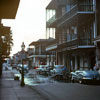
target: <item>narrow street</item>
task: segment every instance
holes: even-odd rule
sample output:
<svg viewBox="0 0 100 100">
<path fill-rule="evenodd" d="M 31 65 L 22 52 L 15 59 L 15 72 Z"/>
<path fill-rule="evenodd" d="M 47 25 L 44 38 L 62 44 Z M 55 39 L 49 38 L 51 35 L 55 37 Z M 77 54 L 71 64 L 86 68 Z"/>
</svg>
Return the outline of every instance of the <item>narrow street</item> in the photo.
<svg viewBox="0 0 100 100">
<path fill-rule="evenodd" d="M 36 91 L 40 94 L 46 98 L 48 98 L 45 100 L 100 100 L 100 86 L 98 85 L 90 85 L 84 84 L 74 83 L 60 82 L 52 80 L 48 80 L 50 79 L 46 76 L 38 75 L 35 77 L 34 76 L 34 72 L 33 74 L 31 70 L 29 73 L 25 74 L 25 84 L 29 86 L 32 90 Z M 10 70 L 17 75 L 20 75 L 18 71 L 14 70 Z"/>
<path fill-rule="evenodd" d="M 100 0 L 0 0 L 0 100 L 100 100 Z"/>
</svg>

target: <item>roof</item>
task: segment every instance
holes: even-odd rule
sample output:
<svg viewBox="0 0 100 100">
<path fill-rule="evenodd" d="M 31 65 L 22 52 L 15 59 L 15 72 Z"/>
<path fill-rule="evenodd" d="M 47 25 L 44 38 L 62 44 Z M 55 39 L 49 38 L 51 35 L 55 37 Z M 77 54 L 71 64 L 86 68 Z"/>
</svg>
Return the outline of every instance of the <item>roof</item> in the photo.
<svg viewBox="0 0 100 100">
<path fill-rule="evenodd" d="M 29 46 L 36 45 L 38 45 L 45 42 L 47 40 L 45 39 L 40 39 L 37 41 L 33 41 L 33 42 L 29 44 Z"/>
<path fill-rule="evenodd" d="M 0 19 L 15 19 L 15 18 L 17 11 L 19 3 L 20 0 L 0 0 Z"/>
<path fill-rule="evenodd" d="M 47 9 L 56 9 L 57 7 L 57 0 L 52 0 L 48 5 L 46 8 Z"/>
<path fill-rule="evenodd" d="M 52 0 L 48 5 L 46 8 L 47 9 L 56 9 L 60 6 L 66 5 L 67 1 L 68 0 Z M 69 0 L 69 1 L 70 1 L 71 0 Z"/>
<path fill-rule="evenodd" d="M 43 43 L 47 44 L 49 42 L 55 39 L 51 38 L 48 38 L 50 39 L 39 39 L 38 41 L 34 41 L 29 44 L 29 46 L 42 44 Z"/>
</svg>

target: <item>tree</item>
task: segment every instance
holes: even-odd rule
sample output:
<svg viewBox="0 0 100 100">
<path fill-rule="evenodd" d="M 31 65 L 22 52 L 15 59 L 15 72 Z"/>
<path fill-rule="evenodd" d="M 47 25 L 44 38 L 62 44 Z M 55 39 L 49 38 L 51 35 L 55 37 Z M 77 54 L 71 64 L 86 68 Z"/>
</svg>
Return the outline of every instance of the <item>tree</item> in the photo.
<svg viewBox="0 0 100 100">
<path fill-rule="evenodd" d="M 1 25 L 0 28 L 0 75 L 2 75 L 2 64 L 5 58 L 8 58 L 10 54 L 11 49 L 13 45 L 12 32 L 10 31 L 10 27 L 5 27 Z"/>
</svg>

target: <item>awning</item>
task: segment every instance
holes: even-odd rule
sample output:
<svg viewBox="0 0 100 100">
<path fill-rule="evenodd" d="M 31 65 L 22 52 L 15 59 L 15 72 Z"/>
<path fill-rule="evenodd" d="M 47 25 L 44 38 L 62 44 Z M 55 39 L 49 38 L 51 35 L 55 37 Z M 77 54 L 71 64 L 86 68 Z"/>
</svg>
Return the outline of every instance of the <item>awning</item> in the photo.
<svg viewBox="0 0 100 100">
<path fill-rule="evenodd" d="M 34 41 L 29 44 L 29 46 L 42 44 L 47 43 L 49 41 L 46 39 L 39 39 L 38 41 Z"/>
<path fill-rule="evenodd" d="M 33 42 L 29 44 L 29 46 L 36 45 L 40 44 L 40 42 L 36 41 L 38 42 Z"/>
<path fill-rule="evenodd" d="M 33 58 L 34 56 L 34 58 L 38 57 L 42 58 L 49 57 L 54 57 L 56 55 L 30 55 L 32 56 L 28 56 L 28 58 Z"/>
<path fill-rule="evenodd" d="M 50 51 L 58 49 L 57 48 L 57 44 L 52 44 L 54 45 L 48 45 L 50 46 L 46 47 L 46 51 Z"/>
<path fill-rule="evenodd" d="M 15 18 L 17 11 L 19 3 L 20 0 L 0 0 L 0 19 L 15 19 Z"/>
</svg>

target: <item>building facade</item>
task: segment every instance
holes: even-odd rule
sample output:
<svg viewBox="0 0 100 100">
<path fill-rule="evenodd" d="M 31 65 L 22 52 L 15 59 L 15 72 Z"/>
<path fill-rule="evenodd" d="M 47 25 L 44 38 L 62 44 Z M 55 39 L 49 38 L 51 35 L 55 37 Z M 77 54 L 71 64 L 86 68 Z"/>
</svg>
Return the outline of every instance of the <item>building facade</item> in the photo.
<svg viewBox="0 0 100 100">
<path fill-rule="evenodd" d="M 38 67 L 40 65 L 52 65 L 54 63 L 53 58 L 54 60 L 54 55 L 53 54 L 49 54 L 46 50 L 46 45 L 47 47 L 48 43 L 51 39 L 39 39 L 38 41 L 34 41 L 28 45 L 30 46 L 34 46 L 33 53 L 29 55 L 28 59 L 29 59 L 30 62 L 33 67 Z"/>
<path fill-rule="evenodd" d="M 94 40 L 98 35 L 99 32 L 97 32 L 97 26 L 100 26 L 96 23 L 98 22 L 99 23 L 99 18 L 97 12 L 97 8 L 99 11 L 99 6 L 98 6 L 100 3 L 96 0 L 52 0 L 49 4 L 46 9 L 47 13 L 47 17 L 46 28 L 50 30 L 52 28 L 56 29 L 55 30 L 55 37 L 57 48 L 55 48 L 56 52 L 56 63 L 66 65 L 69 69 L 69 71 L 73 71 L 79 69 L 93 69 L 94 64 L 97 63 L 97 59 L 96 54 L 97 54 L 96 49 L 96 43 Z M 47 34 L 46 36 L 50 37 L 51 32 L 49 30 L 49 32 L 47 31 L 48 36 Z M 51 49 L 52 50 L 53 46 Z M 54 12 L 56 13 L 53 13 Z M 97 20 L 98 18 L 98 21 Z"/>
</svg>

